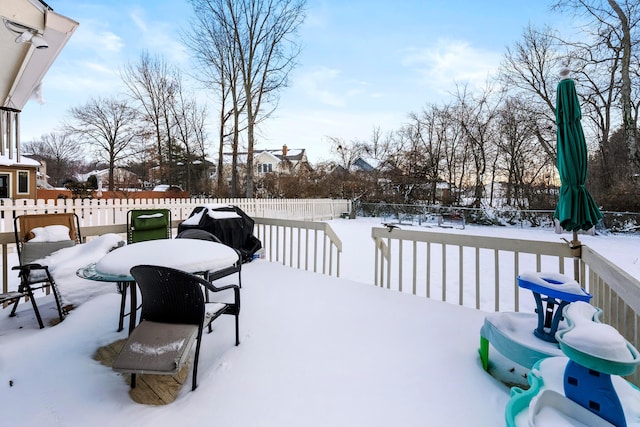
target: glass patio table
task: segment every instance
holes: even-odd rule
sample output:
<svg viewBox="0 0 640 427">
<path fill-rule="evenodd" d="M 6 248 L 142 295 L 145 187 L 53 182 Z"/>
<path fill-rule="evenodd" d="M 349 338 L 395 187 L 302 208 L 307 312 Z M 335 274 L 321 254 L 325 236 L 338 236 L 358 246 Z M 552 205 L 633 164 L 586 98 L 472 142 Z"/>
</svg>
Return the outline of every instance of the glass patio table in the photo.
<svg viewBox="0 0 640 427">
<path fill-rule="evenodd" d="M 217 242 L 195 239 L 159 239 L 129 244 L 108 253 L 102 258 L 96 262 L 77 270 L 76 274 L 81 278 L 109 283 L 117 283 L 122 294 L 118 332 L 123 329 L 123 323 L 126 294 L 130 290 L 129 334 L 136 327 L 136 312 L 138 307 L 135 281 L 130 274 L 130 269 L 134 266 L 143 264 L 170 267 L 190 273 L 213 273 L 233 266 L 240 261 L 238 254 L 233 248 Z"/>
</svg>

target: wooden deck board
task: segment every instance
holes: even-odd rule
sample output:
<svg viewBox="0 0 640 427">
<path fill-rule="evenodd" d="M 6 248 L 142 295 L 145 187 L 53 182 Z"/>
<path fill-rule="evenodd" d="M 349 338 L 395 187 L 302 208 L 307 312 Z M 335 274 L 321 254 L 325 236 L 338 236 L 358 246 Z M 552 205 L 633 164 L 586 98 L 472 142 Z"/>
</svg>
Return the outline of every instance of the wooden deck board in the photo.
<svg viewBox="0 0 640 427">
<path fill-rule="evenodd" d="M 134 401 L 138 403 L 153 405 L 163 405 L 173 402 L 176 398 L 178 393 L 188 376 L 190 363 L 185 365 L 178 374 L 172 376 L 166 375 L 138 374 L 135 388 L 129 390 L 129 394 Z M 126 340 L 122 339 L 97 349 L 94 355 L 94 359 L 106 366 L 111 367 L 115 358 Z M 130 375 L 126 374 L 120 374 L 129 385 L 130 383 Z M 118 375 L 115 371 L 113 375 Z"/>
</svg>

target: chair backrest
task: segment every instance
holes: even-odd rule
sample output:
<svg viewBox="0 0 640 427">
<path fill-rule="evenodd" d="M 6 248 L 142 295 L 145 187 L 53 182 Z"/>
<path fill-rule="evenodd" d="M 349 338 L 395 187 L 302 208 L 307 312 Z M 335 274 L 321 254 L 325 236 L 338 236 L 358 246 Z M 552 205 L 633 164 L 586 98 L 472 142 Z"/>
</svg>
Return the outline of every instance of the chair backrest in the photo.
<svg viewBox="0 0 640 427">
<path fill-rule="evenodd" d="M 30 214 L 18 216 L 14 220 L 14 232 L 20 264 L 28 263 L 44 257 L 62 248 L 69 247 L 82 242 L 79 220 L 76 214 L 72 213 L 53 213 L 49 214 Z M 66 229 L 59 227 L 63 225 Z"/>
<path fill-rule="evenodd" d="M 163 239 L 171 238 L 171 212 L 167 209 L 141 209 L 137 210 L 130 210 L 127 214 L 127 243 L 133 243 L 150 240 Z"/>
<path fill-rule="evenodd" d="M 220 243 L 222 243 L 218 237 L 211 233 L 207 231 L 201 229 L 193 228 L 189 228 L 191 229 L 186 229 L 180 232 L 175 238 L 185 238 L 201 240 L 210 241 Z"/>
<path fill-rule="evenodd" d="M 149 265 L 141 265 L 132 267 L 130 272 L 140 289 L 142 296 L 142 312 L 141 319 L 157 322 L 202 325 L 205 314 L 205 301 L 201 286 L 202 279 L 196 276 L 183 271 L 166 267 Z"/>
</svg>

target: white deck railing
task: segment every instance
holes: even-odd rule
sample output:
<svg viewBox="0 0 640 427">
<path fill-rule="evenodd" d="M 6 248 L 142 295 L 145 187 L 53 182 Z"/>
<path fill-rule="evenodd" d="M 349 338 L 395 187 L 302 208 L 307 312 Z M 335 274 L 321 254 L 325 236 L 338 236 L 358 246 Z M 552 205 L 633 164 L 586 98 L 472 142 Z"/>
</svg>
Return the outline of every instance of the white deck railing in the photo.
<svg viewBox="0 0 640 427">
<path fill-rule="evenodd" d="M 426 231 L 410 231 L 397 229 L 373 228 L 371 233 L 375 243 L 375 285 L 487 311 L 508 311 L 533 310 L 535 306 L 530 292 L 517 287 L 517 275 L 527 271 L 549 271 L 574 276 L 574 258 L 571 248 L 565 243 L 463 235 Z M 587 246 L 583 246 L 578 266 L 581 285 L 593 296 L 591 303 L 603 310 L 602 320 L 614 327 L 635 347 L 639 348 L 640 281 L 625 272 Z M 638 372 L 630 379 L 636 384 L 640 384 L 640 376 Z"/>
<path fill-rule="evenodd" d="M 339 277 L 340 273 L 340 258 L 342 251 L 342 242 L 329 225 L 324 222 L 315 222 L 261 218 L 254 218 L 256 225 L 254 233 L 262 243 L 267 259 L 272 262 L 280 262 L 291 267 Z"/>
<path fill-rule="evenodd" d="M 225 204 L 236 205 L 256 221 L 254 232 L 262 242 L 266 259 L 301 269 L 338 276 L 342 242 L 327 224 L 319 221 L 338 217 L 344 212 L 350 212 L 352 202 L 348 200 L 314 199 L 303 200 L 289 199 L 267 200 L 259 199 L 165 199 L 143 200 L 26 200 L 13 203 L 4 201 L 4 206 L 0 207 L 0 244 L 2 264 L 2 292 L 9 291 L 9 268 L 8 254 L 15 250 L 15 243 L 13 217 L 25 214 L 55 212 L 75 212 L 79 217 L 82 235 L 85 240 L 90 240 L 96 236 L 107 233 L 126 234 L 126 221 L 127 211 L 131 209 L 156 208 L 167 208 L 171 210 L 174 230 L 177 230 L 177 225 L 188 217 L 194 208 L 206 204 Z M 270 219 L 266 217 L 281 218 L 288 218 L 288 220 Z"/>
</svg>

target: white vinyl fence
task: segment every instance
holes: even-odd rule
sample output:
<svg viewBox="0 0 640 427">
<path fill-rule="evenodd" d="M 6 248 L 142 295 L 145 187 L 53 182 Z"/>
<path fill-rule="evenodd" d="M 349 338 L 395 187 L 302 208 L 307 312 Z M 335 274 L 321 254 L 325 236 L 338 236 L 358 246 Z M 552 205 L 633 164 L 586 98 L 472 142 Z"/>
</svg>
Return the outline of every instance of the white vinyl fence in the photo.
<svg viewBox="0 0 640 427">
<path fill-rule="evenodd" d="M 170 208 L 173 221 L 181 221 L 187 218 L 195 207 L 207 204 L 225 204 L 237 206 L 251 217 L 256 217 L 286 219 L 305 221 L 319 221 L 336 218 L 345 213 L 351 212 L 351 200 L 315 199 L 226 199 L 192 198 L 190 199 L 94 199 L 4 200 L 0 201 L 0 232 L 8 232 L 13 230 L 13 219 L 19 215 L 38 213 L 74 212 L 79 216 L 81 227 L 126 224 L 127 211 L 134 209 L 157 208 Z"/>
</svg>

